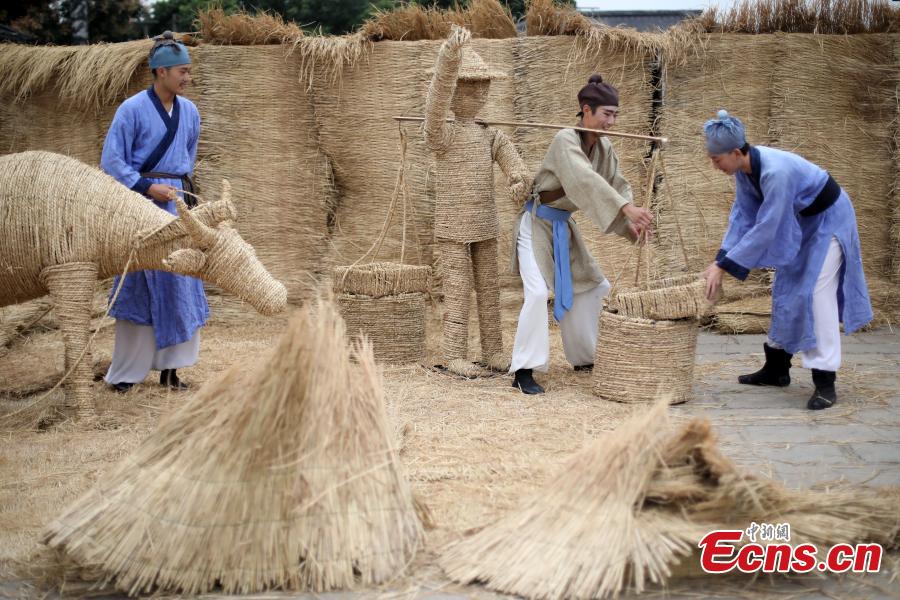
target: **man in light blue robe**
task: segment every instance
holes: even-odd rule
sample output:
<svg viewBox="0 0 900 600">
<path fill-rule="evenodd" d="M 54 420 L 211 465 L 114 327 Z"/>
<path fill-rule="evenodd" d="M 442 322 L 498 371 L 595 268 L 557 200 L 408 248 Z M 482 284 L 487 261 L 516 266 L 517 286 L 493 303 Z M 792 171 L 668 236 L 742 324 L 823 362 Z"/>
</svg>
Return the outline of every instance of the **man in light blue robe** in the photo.
<svg viewBox="0 0 900 600">
<path fill-rule="evenodd" d="M 190 80 L 190 57 L 186 47 L 167 32 L 156 39 L 149 60 L 154 79 L 152 87 L 129 98 L 118 108 L 105 140 L 101 160 L 102 169 L 127 187 L 144 195 L 160 209 L 177 215 L 174 199 L 177 189 L 192 190 L 191 178 L 196 157 L 200 126 L 199 114 L 195 105 L 180 95 Z M 116 337 L 111 366 L 104 379 L 118 391 L 125 391 L 144 379 L 151 369 L 161 370 L 160 384 L 178 390 L 188 386 L 179 380 L 175 369 L 195 364 L 199 351 L 199 329 L 208 319 L 209 309 L 201 280 L 154 269 L 127 274 L 122 289 L 110 313 L 116 320 Z M 183 197 L 189 206 L 195 205 L 195 198 L 188 195 Z"/>
<path fill-rule="evenodd" d="M 826 171 L 795 154 L 777 149 L 746 144 L 743 123 L 723 110 L 704 126 L 708 153 L 716 168 L 735 177 L 736 197 L 729 219 L 729 224 L 716 260 L 706 269 L 707 293 L 712 299 L 726 272 L 743 281 L 752 268 L 774 268 L 772 319 L 765 350 L 765 363 L 760 371 L 738 377 L 741 384 L 787 386 L 790 381 L 789 371 L 793 353 L 803 352 L 803 367 L 811 369 L 815 391 L 806 404 L 809 409 L 816 410 L 832 406 L 837 400 L 835 388 L 836 372 L 840 365 L 840 322 L 848 335 L 869 323 L 873 315 L 864 274 L 854 208 L 848 196 Z"/>
</svg>

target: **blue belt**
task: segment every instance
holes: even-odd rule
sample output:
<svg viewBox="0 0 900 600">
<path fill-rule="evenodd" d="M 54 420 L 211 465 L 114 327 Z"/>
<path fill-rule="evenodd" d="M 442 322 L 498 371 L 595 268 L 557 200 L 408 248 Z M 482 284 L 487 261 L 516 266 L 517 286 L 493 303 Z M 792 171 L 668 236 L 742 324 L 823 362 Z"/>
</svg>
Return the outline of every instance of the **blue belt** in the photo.
<svg viewBox="0 0 900 600">
<path fill-rule="evenodd" d="M 573 287 L 569 254 L 569 239 L 568 222 L 571 212 L 563 210 L 556 209 L 543 205 L 539 205 L 536 210 L 536 215 L 541 218 L 552 222 L 554 273 L 554 318 L 559 322 L 571 308 L 573 303 Z M 530 200 L 525 205 L 525 211 L 532 212 L 534 201 Z"/>
</svg>

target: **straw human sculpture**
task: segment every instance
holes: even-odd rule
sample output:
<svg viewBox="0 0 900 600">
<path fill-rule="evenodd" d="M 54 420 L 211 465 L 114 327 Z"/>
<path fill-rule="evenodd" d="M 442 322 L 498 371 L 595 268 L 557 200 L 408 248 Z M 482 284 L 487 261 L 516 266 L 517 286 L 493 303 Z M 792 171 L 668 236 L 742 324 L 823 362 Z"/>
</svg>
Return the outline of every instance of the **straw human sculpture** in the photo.
<svg viewBox="0 0 900 600">
<path fill-rule="evenodd" d="M 256 257 L 254 251 L 227 222 L 237 217 L 225 184 L 222 201 L 206 203 L 190 213 L 179 199 L 178 219 L 100 171 L 68 157 L 46 152 L 27 152 L 0 157 L 0 307 L 51 294 L 65 343 L 66 371 L 72 371 L 66 382 L 66 401 L 59 409 L 65 417 L 92 414 L 91 361 L 87 349 L 92 304 L 97 282 L 128 270 L 161 269 L 196 276 L 230 291 L 267 315 L 281 311 L 286 305 L 285 286 L 273 279 Z"/>
<path fill-rule="evenodd" d="M 507 370 L 508 361 L 503 354 L 500 313 L 497 244 L 499 221 L 494 196 L 493 163 L 497 163 L 506 175 L 516 202 L 522 202 L 529 191 L 530 184 L 525 165 L 511 141 L 499 130 L 477 124 L 474 119 L 486 102 L 491 80 L 503 76 L 491 71 L 481 58 L 469 47 L 470 32 L 454 25 L 449 36 L 441 46 L 426 98 L 424 132 L 426 145 L 435 155 L 435 188 L 434 231 L 441 254 L 445 311 L 443 331 L 443 354 L 450 372 L 467 377 L 476 376 L 481 370 L 468 360 L 468 337 L 469 309 L 473 279 L 478 305 L 482 365 L 495 370 Z M 456 117 L 452 123 L 445 122 L 451 109 Z"/>
<path fill-rule="evenodd" d="M 664 584 L 675 575 L 692 573 L 696 557 L 688 559 L 705 533 L 720 529 L 744 530 L 752 523 L 790 523 L 791 544 L 814 543 L 820 548 L 839 543 L 880 543 L 886 551 L 900 545 L 900 514 L 895 509 L 900 496 L 896 489 L 831 488 L 823 490 L 790 490 L 769 479 L 743 473 L 719 451 L 708 420 L 696 418 L 676 428 L 668 418 L 665 398 L 576 454 L 546 485 L 501 519 L 448 546 L 439 561 L 450 578 L 463 583 L 481 582 L 494 591 L 536 599 L 613 597 L 628 588 L 640 593 L 648 583 Z"/>
<path fill-rule="evenodd" d="M 320 299 L 295 313 L 275 347 L 251 364 L 237 365 L 213 380 L 168 418 L 130 455 L 97 481 L 96 487 L 65 510 L 47 529 L 45 543 L 88 571 L 130 595 L 157 590 L 193 595 L 212 592 L 251 593 L 269 589 L 318 592 L 379 584 L 401 574 L 424 539 L 414 500 L 396 451 L 385 413 L 382 380 L 367 340 L 350 341 L 333 301 Z"/>
</svg>

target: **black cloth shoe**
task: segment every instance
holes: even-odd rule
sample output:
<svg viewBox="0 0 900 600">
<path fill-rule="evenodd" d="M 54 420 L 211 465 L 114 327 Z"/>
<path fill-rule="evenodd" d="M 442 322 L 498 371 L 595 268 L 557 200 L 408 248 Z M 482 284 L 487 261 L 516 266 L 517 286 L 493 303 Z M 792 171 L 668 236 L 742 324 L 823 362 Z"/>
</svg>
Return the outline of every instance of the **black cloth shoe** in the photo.
<svg viewBox="0 0 900 600">
<path fill-rule="evenodd" d="M 782 349 L 773 348 L 767 344 L 764 344 L 765 359 L 765 363 L 761 369 L 755 373 L 739 376 L 737 381 L 741 384 L 763 386 L 771 386 L 784 387 L 790 384 L 790 372 L 792 354 L 788 353 Z"/>
<path fill-rule="evenodd" d="M 811 410 L 821 410 L 833 406 L 837 401 L 835 385 L 836 377 L 836 372 L 812 369 L 812 379 L 816 389 L 808 401 L 807 408 Z"/>
<path fill-rule="evenodd" d="M 531 395 L 544 393 L 544 389 L 533 379 L 532 373 L 532 369 L 520 369 L 515 372 L 514 379 L 511 387 L 517 387 L 525 394 Z"/>
<path fill-rule="evenodd" d="M 186 390 L 190 388 L 190 384 L 180 381 L 176 373 L 176 369 L 163 369 L 160 374 L 160 385 L 169 387 L 178 390 Z"/>
<path fill-rule="evenodd" d="M 589 364 L 583 365 L 577 365 L 573 367 L 574 371 L 578 372 L 581 371 L 592 371 L 594 367 L 593 363 Z"/>
<path fill-rule="evenodd" d="M 122 382 L 119 383 L 111 384 L 113 390 L 119 393 L 125 393 L 131 389 L 136 383 Z"/>
</svg>

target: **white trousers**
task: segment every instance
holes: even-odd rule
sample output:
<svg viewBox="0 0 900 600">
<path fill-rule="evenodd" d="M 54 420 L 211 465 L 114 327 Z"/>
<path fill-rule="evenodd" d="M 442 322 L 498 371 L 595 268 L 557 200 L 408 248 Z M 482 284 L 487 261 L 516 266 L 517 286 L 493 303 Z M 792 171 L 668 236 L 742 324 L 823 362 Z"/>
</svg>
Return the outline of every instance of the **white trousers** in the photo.
<svg viewBox="0 0 900 600">
<path fill-rule="evenodd" d="M 520 369 L 531 369 L 545 373 L 549 367 L 550 350 L 548 305 L 549 291 L 535 258 L 532 243 L 532 215 L 526 211 L 521 218 L 517 243 L 517 252 L 520 274 L 523 282 L 524 300 L 520 314 L 512 354 L 510 374 Z M 594 360 L 598 329 L 598 321 L 603 299 L 610 290 L 610 283 L 605 279 L 601 284 L 587 291 L 574 294 L 572 307 L 559 323 L 565 356 L 573 366 L 592 364 Z"/>
<path fill-rule="evenodd" d="M 843 262 L 843 253 L 839 242 L 834 236 L 830 243 L 823 266 L 819 274 L 815 285 L 812 302 L 814 331 L 816 339 L 816 347 L 802 353 L 802 364 L 804 368 L 828 371 L 837 371 L 841 363 L 840 319 L 837 294 L 840 281 L 840 273 Z M 769 345 L 776 348 L 781 347 L 768 340 Z"/>
<path fill-rule="evenodd" d="M 154 332 L 152 326 L 139 325 L 126 320 L 116 320 L 115 339 L 111 365 L 104 379 L 108 384 L 125 383 L 138 383 L 144 380 L 150 370 L 176 369 L 190 366 L 196 363 L 199 355 L 199 331 L 188 341 L 157 350 Z"/>
</svg>

